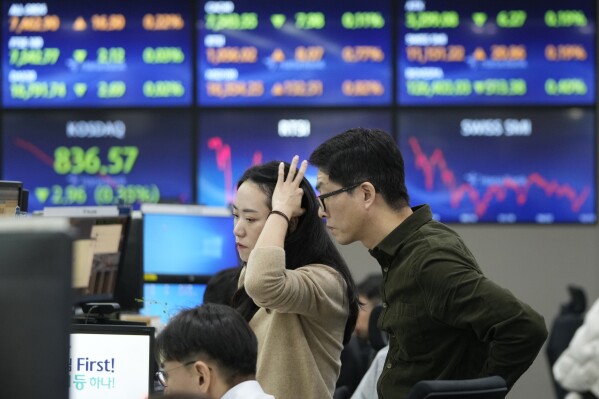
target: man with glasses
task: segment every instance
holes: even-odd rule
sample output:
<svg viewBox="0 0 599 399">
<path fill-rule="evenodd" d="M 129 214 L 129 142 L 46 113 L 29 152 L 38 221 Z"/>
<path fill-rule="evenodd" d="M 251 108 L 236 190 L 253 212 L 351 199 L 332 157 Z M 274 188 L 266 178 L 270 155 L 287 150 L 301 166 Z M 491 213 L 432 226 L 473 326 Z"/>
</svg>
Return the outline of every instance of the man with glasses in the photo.
<svg viewBox="0 0 599 399">
<path fill-rule="evenodd" d="M 320 192 L 320 216 L 326 219 L 327 230 L 343 245 L 358 241 L 365 245 L 381 266 L 383 278 L 381 295 L 383 309 L 378 325 L 389 334 L 389 351 L 378 384 L 378 399 L 405 398 L 413 385 L 420 380 L 451 379 L 465 379 L 496 375 L 503 377 L 510 388 L 534 361 L 547 336 L 544 320 L 537 312 L 483 275 L 476 260 L 459 235 L 448 227 L 432 219 L 432 212 L 428 205 L 410 206 L 406 184 L 403 158 L 393 138 L 386 132 L 375 129 L 356 128 L 337 135 L 320 145 L 311 155 L 309 161 L 318 168 L 316 189 Z"/>
<path fill-rule="evenodd" d="M 165 395 L 176 394 L 203 394 L 212 399 L 274 399 L 274 396 L 266 394 L 255 379 L 257 356 L 257 339 L 247 323 L 236 310 L 225 305 L 217 304 L 205 304 L 195 308 L 183 310 L 172 318 L 156 339 L 157 355 L 163 370 L 156 372 L 157 379 L 165 389 Z"/>
</svg>

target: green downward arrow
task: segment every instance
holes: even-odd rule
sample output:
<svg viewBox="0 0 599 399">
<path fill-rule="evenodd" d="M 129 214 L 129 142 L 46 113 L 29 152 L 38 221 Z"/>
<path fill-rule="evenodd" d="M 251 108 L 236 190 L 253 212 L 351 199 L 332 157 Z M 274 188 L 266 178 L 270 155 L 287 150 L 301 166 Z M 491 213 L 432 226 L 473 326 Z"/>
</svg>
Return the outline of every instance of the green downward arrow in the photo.
<svg viewBox="0 0 599 399">
<path fill-rule="evenodd" d="M 282 27 L 286 20 L 286 16 L 283 14 L 272 14 L 270 18 L 272 24 L 275 28 L 279 29 Z"/>
<path fill-rule="evenodd" d="M 472 14 L 472 19 L 476 25 L 480 27 L 484 25 L 487 19 L 487 14 L 483 12 L 476 12 Z"/>
<path fill-rule="evenodd" d="M 73 58 L 79 63 L 83 63 L 81 62 L 85 61 L 87 55 L 87 51 L 84 49 L 77 49 L 73 51 Z"/>
<path fill-rule="evenodd" d="M 87 90 L 87 85 L 84 83 L 75 83 L 73 87 L 74 91 L 78 98 L 84 96 Z"/>
<path fill-rule="evenodd" d="M 35 188 L 35 195 L 38 201 L 42 204 L 44 204 L 47 199 L 49 195 L 49 189 L 46 187 L 39 187 Z"/>
</svg>

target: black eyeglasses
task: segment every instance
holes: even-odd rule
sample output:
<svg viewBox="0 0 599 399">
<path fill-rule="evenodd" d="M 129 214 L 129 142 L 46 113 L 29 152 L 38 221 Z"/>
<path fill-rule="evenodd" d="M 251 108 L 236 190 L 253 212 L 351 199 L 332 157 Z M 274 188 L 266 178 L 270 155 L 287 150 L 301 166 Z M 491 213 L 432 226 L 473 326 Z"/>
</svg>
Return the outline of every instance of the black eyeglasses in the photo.
<svg viewBox="0 0 599 399">
<path fill-rule="evenodd" d="M 192 364 L 196 362 L 198 360 L 192 360 L 181 365 L 173 368 L 168 371 L 164 370 L 159 371 L 155 373 L 155 377 L 163 387 L 167 388 L 168 374 L 168 373 L 176 369 L 191 365 Z"/>
<path fill-rule="evenodd" d="M 324 194 L 318 196 L 319 203 L 325 213 L 327 212 L 326 206 L 324 200 L 325 199 L 329 197 L 343 193 L 351 190 L 359 186 L 365 182 L 360 182 L 334 191 Z"/>
</svg>

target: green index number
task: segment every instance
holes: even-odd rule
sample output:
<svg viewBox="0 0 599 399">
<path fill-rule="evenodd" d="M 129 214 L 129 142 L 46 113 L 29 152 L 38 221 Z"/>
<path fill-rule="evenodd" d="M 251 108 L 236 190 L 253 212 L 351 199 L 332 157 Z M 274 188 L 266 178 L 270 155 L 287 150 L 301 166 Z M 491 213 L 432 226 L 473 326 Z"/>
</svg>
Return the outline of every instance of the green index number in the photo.
<svg viewBox="0 0 599 399">
<path fill-rule="evenodd" d="M 325 17 L 323 13 L 319 12 L 297 12 L 295 15 L 295 24 L 296 28 L 301 29 L 307 30 L 314 29 L 320 29 L 324 28 L 325 24 Z"/>
<path fill-rule="evenodd" d="M 139 152 L 138 147 L 130 146 L 114 146 L 109 149 L 108 154 L 108 160 L 112 163 L 108 168 L 108 174 L 117 174 L 121 173 L 128 174 L 132 169 L 138 156 Z"/>
<path fill-rule="evenodd" d="M 67 147 L 63 146 L 56 148 L 54 154 L 54 171 L 58 174 L 62 175 L 69 174 L 94 174 L 107 175 L 127 174 L 132 170 L 139 153 L 139 148 L 131 146 L 113 146 L 108 149 L 108 165 L 103 165 L 100 156 L 100 148 L 96 146 L 91 147 L 86 150 L 78 146 Z"/>
</svg>

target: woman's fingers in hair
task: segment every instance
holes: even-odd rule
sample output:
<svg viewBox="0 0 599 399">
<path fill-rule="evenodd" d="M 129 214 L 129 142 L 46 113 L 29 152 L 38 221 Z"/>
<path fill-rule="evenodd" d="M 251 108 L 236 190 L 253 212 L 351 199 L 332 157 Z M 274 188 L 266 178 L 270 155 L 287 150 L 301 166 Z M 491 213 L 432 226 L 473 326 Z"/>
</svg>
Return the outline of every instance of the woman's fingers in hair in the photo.
<svg viewBox="0 0 599 399">
<path fill-rule="evenodd" d="M 308 164 L 307 160 L 305 160 L 301 162 L 300 167 L 298 172 L 295 176 L 295 180 L 299 186 L 305 175 L 305 173 L 307 169 Z"/>
<path fill-rule="evenodd" d="M 290 166 L 289 172 L 287 177 L 287 181 L 291 181 L 295 183 L 299 186 L 304 176 L 307 169 L 307 161 L 305 160 L 301 162 L 299 170 L 297 168 L 299 161 L 299 156 L 295 155 L 292 159 Z"/>
</svg>

